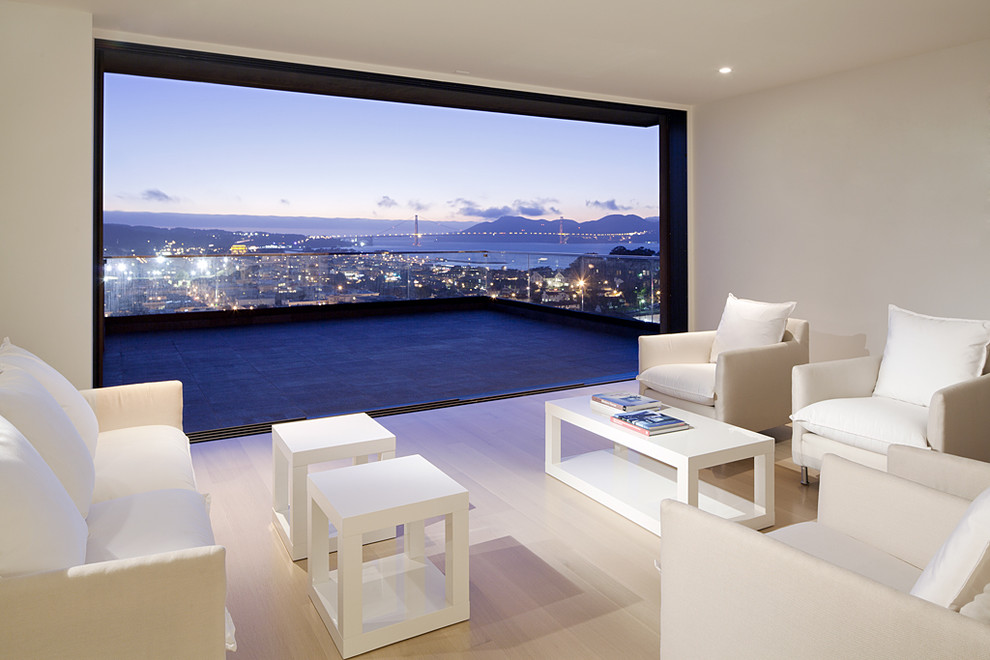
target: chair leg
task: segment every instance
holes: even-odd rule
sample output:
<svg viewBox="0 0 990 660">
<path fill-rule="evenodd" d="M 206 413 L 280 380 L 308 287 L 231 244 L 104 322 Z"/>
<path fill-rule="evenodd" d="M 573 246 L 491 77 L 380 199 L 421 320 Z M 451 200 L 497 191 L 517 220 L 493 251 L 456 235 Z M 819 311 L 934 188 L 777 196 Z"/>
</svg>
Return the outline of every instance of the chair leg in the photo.
<svg viewBox="0 0 990 660">
<path fill-rule="evenodd" d="M 801 485 L 810 485 L 808 477 L 808 466 L 801 466 Z"/>
</svg>

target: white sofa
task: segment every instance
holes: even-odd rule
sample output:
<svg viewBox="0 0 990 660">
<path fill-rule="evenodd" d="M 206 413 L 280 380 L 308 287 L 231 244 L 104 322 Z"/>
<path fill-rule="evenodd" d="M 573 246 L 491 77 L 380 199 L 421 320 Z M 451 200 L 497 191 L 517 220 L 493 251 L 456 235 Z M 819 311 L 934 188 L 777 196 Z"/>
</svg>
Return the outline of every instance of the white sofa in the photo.
<svg viewBox="0 0 990 660">
<path fill-rule="evenodd" d="M 898 658 L 990 658 L 990 592 L 978 593 L 987 581 L 987 544 L 990 540 L 987 493 L 970 502 L 990 485 L 990 464 L 899 445 L 890 449 L 886 473 L 831 455 L 825 458 L 821 478 L 818 519 L 762 534 L 669 499 L 662 504 L 661 581 L 661 656 L 666 660 L 686 658 Z M 980 532 L 980 571 L 972 571 L 952 602 L 937 605 L 921 576 L 945 576 L 960 568 L 965 576 L 970 568 L 964 563 L 945 573 L 952 557 L 950 537 L 959 540 L 959 530 Z M 968 526 L 961 519 L 972 522 L 981 502 L 983 520 Z"/>
<path fill-rule="evenodd" d="M 0 345 L 0 613 L 0 655 L 15 658 L 224 658 L 226 650 L 235 650 L 232 624 L 226 612 L 225 549 L 214 542 L 206 496 L 197 492 L 188 441 L 182 430 L 182 386 L 178 381 L 109 387 L 79 392 L 35 356 L 6 342 Z"/>
</svg>

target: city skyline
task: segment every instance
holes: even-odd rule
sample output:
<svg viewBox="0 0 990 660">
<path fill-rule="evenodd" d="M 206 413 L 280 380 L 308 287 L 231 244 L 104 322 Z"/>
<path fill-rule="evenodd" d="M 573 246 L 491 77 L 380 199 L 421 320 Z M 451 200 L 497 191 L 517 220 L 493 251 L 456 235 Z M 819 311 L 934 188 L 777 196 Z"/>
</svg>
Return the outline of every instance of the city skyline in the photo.
<svg viewBox="0 0 990 660">
<path fill-rule="evenodd" d="M 437 222 L 483 222 L 507 215 L 589 221 L 610 213 L 656 216 L 659 202 L 659 130 L 335 97 L 106 73 L 104 111 L 104 210 L 116 211 L 325 218 L 411 219 L 415 216 Z"/>
</svg>

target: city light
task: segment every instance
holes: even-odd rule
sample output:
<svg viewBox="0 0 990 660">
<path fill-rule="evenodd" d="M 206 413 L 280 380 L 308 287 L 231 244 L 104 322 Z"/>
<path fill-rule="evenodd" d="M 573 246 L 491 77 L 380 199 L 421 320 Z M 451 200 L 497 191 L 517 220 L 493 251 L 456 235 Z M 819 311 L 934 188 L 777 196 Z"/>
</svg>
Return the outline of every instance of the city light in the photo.
<svg viewBox="0 0 990 660">
<path fill-rule="evenodd" d="M 656 281 L 660 263 L 657 256 L 549 254 L 486 250 L 475 252 L 458 250 L 434 252 L 349 252 L 316 254 L 280 252 L 238 255 L 196 256 L 106 257 L 105 314 L 114 316 L 335 304 L 357 302 L 475 296 L 517 300 L 546 306 L 586 311 L 613 316 L 656 320 L 656 310 L 661 298 Z M 589 276 L 601 272 L 600 279 Z"/>
</svg>

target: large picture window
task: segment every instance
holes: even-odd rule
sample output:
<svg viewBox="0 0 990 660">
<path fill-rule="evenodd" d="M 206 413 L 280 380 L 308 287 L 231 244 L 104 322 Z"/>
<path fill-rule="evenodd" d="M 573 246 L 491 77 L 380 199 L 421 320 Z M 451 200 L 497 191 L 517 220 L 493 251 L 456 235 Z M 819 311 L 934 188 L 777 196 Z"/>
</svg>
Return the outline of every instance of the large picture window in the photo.
<svg viewBox="0 0 990 660">
<path fill-rule="evenodd" d="M 246 312 L 299 306 L 481 296 L 656 323 L 667 331 L 686 327 L 686 165 L 684 112 L 120 43 L 97 41 L 96 92 L 96 331 L 98 357 L 107 319 L 203 312 Z"/>
</svg>

